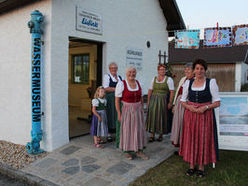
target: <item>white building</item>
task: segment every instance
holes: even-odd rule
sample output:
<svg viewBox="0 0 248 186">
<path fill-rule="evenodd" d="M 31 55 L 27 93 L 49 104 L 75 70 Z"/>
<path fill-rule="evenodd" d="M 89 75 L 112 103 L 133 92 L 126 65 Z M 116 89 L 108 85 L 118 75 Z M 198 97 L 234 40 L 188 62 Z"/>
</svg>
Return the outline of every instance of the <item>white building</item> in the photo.
<svg viewBox="0 0 248 186">
<path fill-rule="evenodd" d="M 141 80 L 144 85 L 143 89 L 146 93 L 151 79 L 155 75 L 158 62 L 158 54 L 159 50 L 168 52 L 168 36 L 174 29 L 184 29 L 185 26 L 175 0 L 110 0 L 106 1 L 100 0 L 0 0 L 0 33 L 1 37 L 0 48 L 0 77 L 1 81 L 0 112 L 0 139 L 24 145 L 31 140 L 30 132 L 32 128 L 31 113 L 31 35 L 27 26 L 32 11 L 39 10 L 44 16 L 43 29 L 44 33 L 42 39 L 44 43 L 42 47 L 42 110 L 43 114 L 42 119 L 43 138 L 41 142 L 41 148 L 47 151 L 51 151 L 69 142 L 69 138 L 84 133 L 83 130 L 88 130 L 88 124 L 78 125 L 78 122 L 86 122 L 76 119 L 87 118 L 90 111 L 90 100 L 87 90 L 92 90 L 102 83 L 103 75 L 108 72 L 108 64 L 114 60 L 119 66 L 119 74 L 124 76 L 126 66 L 130 61 L 127 57 L 127 50 L 139 51 L 141 55 L 136 61 L 139 68 L 137 79 Z M 93 30 L 91 26 L 83 27 L 82 19 L 88 16 L 97 21 L 99 28 Z"/>
</svg>

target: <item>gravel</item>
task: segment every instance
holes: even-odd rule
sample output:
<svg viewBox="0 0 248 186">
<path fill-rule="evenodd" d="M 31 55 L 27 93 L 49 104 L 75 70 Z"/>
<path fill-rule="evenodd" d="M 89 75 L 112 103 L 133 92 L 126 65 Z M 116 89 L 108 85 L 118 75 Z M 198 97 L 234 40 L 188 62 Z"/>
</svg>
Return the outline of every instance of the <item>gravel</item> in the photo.
<svg viewBox="0 0 248 186">
<path fill-rule="evenodd" d="M 48 153 L 46 152 L 40 154 L 34 155 L 28 154 L 24 145 L 15 144 L 10 142 L 0 140 L 0 162 L 4 164 L 6 164 L 16 169 L 20 169 L 37 160 L 38 159 L 45 157 Z"/>
</svg>

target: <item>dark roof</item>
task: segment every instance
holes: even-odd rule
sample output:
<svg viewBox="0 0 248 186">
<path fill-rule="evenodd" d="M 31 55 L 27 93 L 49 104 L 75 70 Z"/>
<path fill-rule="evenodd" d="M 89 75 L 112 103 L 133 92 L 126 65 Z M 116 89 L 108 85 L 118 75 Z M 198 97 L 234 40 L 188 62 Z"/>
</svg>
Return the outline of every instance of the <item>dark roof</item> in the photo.
<svg viewBox="0 0 248 186">
<path fill-rule="evenodd" d="M 1 14 L 8 11 L 19 7 L 35 1 L 39 1 L 37 0 L 0 0 L 0 14 Z"/>
<path fill-rule="evenodd" d="M 167 30 L 170 31 L 185 29 L 185 24 L 182 17 L 176 2 L 175 0 L 158 0 L 162 9 L 164 15 L 167 22 Z M 5 12 L 16 8 L 32 2 L 38 1 L 40 0 L 0 0 L 0 14 Z M 169 32 L 169 36 L 174 36 L 174 32 Z"/>
<path fill-rule="evenodd" d="M 179 9 L 175 0 L 159 0 L 160 5 L 163 11 L 163 13 L 166 19 L 167 23 L 167 31 L 170 31 L 169 34 L 169 36 L 174 36 L 174 32 L 172 32 L 172 31 L 177 30 L 181 30 L 186 28 L 185 25 L 185 24 Z"/>
<path fill-rule="evenodd" d="M 168 62 L 172 64 L 178 64 L 188 62 L 192 62 L 197 58 L 201 58 L 205 60 L 209 63 L 231 63 L 244 62 L 248 64 L 248 58 L 247 60 L 248 50 L 248 45 L 238 46 L 229 47 L 217 48 L 204 48 L 203 45 L 203 40 L 201 40 L 199 49 L 176 49 L 174 40 L 170 42 L 169 43 L 169 55 Z"/>
</svg>

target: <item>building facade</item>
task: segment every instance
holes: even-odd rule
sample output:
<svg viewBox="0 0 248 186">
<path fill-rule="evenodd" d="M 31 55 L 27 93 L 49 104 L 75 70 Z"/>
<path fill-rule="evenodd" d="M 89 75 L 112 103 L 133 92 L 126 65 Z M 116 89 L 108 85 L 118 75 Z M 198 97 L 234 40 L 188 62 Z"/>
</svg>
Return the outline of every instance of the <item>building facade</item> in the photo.
<svg viewBox="0 0 248 186">
<path fill-rule="evenodd" d="M 41 63 L 42 74 L 41 82 L 42 122 L 43 138 L 41 142 L 41 148 L 47 151 L 51 151 L 69 142 L 69 138 L 82 134 L 81 130 L 87 130 L 88 125 L 84 124 L 86 129 L 80 128 L 77 122 L 86 120 L 90 114 L 90 100 L 93 91 L 97 86 L 102 84 L 103 75 L 108 73 L 108 64 L 114 60 L 119 66 L 119 74 L 125 77 L 125 67 L 133 63 L 138 69 L 137 79 L 143 82 L 143 92 L 147 92 L 149 84 L 156 71 L 159 50 L 168 52 L 168 31 L 185 28 L 181 15 L 174 0 L 167 1 L 163 0 L 143 0 L 139 1 L 127 0 L 111 1 L 93 0 L 26 0 L 21 2 L 14 0 L 7 0 L 0 3 L 0 31 L 1 37 L 0 48 L 1 54 L 0 59 L 1 93 L 0 102 L 1 106 L 0 116 L 1 120 L 0 127 L 0 139 L 24 145 L 31 140 L 31 56 L 31 37 L 27 24 L 30 19 L 30 13 L 35 10 L 39 10 L 44 16 L 42 42 L 43 40 Z"/>
</svg>

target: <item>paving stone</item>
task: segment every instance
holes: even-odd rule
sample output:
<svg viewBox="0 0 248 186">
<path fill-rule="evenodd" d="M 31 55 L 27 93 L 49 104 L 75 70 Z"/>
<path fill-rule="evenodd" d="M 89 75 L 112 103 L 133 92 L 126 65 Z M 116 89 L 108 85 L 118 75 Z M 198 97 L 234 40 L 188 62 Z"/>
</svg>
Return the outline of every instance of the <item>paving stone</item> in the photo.
<svg viewBox="0 0 248 186">
<path fill-rule="evenodd" d="M 111 182 L 109 181 L 107 181 L 103 179 L 96 177 L 94 178 L 93 178 L 84 184 L 82 185 L 85 186 L 106 186 L 111 184 Z"/>
<path fill-rule="evenodd" d="M 82 166 L 82 171 L 86 172 L 87 173 L 91 173 L 95 171 L 100 168 L 102 167 L 100 166 L 95 164 L 91 164 L 91 165 Z"/>
<path fill-rule="evenodd" d="M 43 168 L 48 168 L 57 162 L 57 160 L 51 158 L 47 158 L 43 160 L 37 164 L 36 163 L 36 167 Z"/>
<path fill-rule="evenodd" d="M 63 170 L 61 171 L 66 174 L 73 175 L 79 172 L 80 168 L 81 167 L 78 166 L 74 167 L 69 167 Z"/>
<path fill-rule="evenodd" d="M 74 146 L 70 146 L 66 148 L 59 152 L 65 155 L 69 155 L 75 152 L 81 148 Z"/>
<path fill-rule="evenodd" d="M 107 173 L 108 172 L 112 174 L 116 174 L 121 175 L 127 173 L 127 172 L 135 167 L 135 165 L 130 164 L 123 161 L 120 162 L 114 165 L 107 169 Z"/>
<path fill-rule="evenodd" d="M 98 160 L 95 158 L 93 158 L 89 156 L 86 156 L 81 159 L 81 163 L 82 165 L 86 164 L 90 164 L 95 162 Z"/>
<path fill-rule="evenodd" d="M 68 167 L 71 166 L 75 166 L 79 164 L 79 160 L 74 158 L 72 159 L 70 159 L 66 161 L 63 163 L 61 164 Z"/>
</svg>

